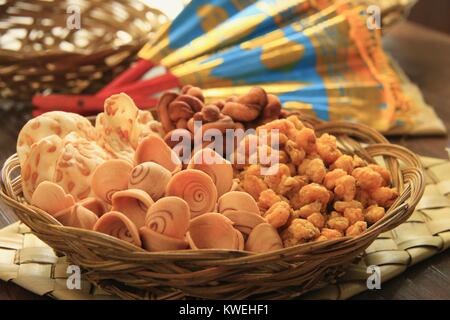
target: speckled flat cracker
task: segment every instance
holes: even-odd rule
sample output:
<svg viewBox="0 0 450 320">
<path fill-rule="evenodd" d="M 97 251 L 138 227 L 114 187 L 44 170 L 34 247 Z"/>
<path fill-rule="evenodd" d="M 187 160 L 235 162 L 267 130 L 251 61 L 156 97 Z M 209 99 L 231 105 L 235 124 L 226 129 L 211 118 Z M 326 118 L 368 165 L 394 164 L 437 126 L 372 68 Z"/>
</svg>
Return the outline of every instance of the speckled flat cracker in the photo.
<svg viewBox="0 0 450 320">
<path fill-rule="evenodd" d="M 129 139 L 119 135 L 115 129 L 107 120 L 105 113 L 99 113 L 96 119 L 96 123 L 95 127 L 97 134 L 97 141 L 98 145 L 105 149 L 109 153 L 111 154 L 113 158 L 117 158 L 125 160 L 131 163 L 133 158 L 134 150 L 130 143 Z"/>
<path fill-rule="evenodd" d="M 94 195 L 91 189 L 91 181 L 93 172 L 97 166 L 107 160 L 111 159 L 111 155 L 109 154 L 94 141 L 88 140 L 73 131 L 62 140 L 62 151 L 56 163 L 56 167 L 54 172 L 53 181 L 62 187 L 65 191 L 73 196 L 77 201 Z"/>
<path fill-rule="evenodd" d="M 139 110 L 138 115 L 134 122 L 131 135 L 130 142 L 133 148 L 136 149 L 139 143 L 146 137 L 150 135 L 157 135 L 163 138 L 164 134 L 164 131 L 160 122 L 154 120 L 150 112 L 143 110 Z"/>
<path fill-rule="evenodd" d="M 30 202 L 33 192 L 42 181 L 51 181 L 54 175 L 57 161 L 61 154 L 62 150 L 62 139 L 56 135 L 51 135 L 41 139 L 36 143 L 32 144 L 23 161 L 23 165 L 21 165 L 22 187 L 25 198 Z"/>
<path fill-rule="evenodd" d="M 87 119 L 77 114 L 59 111 L 52 111 L 35 118 L 27 122 L 21 130 L 18 137 L 17 148 L 17 152 L 21 166 L 23 165 L 28 153 L 29 153 L 32 145 L 42 139 L 51 135 L 55 135 L 62 138 L 71 132 L 77 132 L 79 135 L 88 139 L 95 139 L 95 133 L 94 128 Z"/>
<path fill-rule="evenodd" d="M 152 134 L 156 134 L 162 136 L 162 129 L 160 124 L 154 120 L 150 112 L 148 111 L 139 110 L 129 96 L 123 93 L 119 93 L 110 97 L 105 101 L 104 112 L 98 115 L 96 121 L 96 131 L 98 144 L 116 157 L 130 162 L 131 164 L 134 155 L 134 151 L 138 144 L 144 137 Z"/>
<path fill-rule="evenodd" d="M 87 119 L 77 114 L 57 111 L 46 113 L 29 121 L 22 129 L 18 137 L 17 150 L 22 169 L 23 185 L 25 198 L 30 202 L 32 194 L 39 183 L 46 180 L 55 182 L 63 188 L 77 200 L 83 199 L 93 195 L 91 188 L 91 180 L 93 172 L 97 166 L 107 160 L 116 158 L 123 159 L 133 164 L 135 149 L 140 141 L 147 136 L 153 134 L 162 136 L 163 132 L 160 123 L 155 121 L 149 111 L 139 110 L 130 97 L 122 93 L 110 97 L 105 102 L 105 111 L 97 116 L 95 129 Z M 47 152 L 54 149 L 52 153 Z"/>
</svg>

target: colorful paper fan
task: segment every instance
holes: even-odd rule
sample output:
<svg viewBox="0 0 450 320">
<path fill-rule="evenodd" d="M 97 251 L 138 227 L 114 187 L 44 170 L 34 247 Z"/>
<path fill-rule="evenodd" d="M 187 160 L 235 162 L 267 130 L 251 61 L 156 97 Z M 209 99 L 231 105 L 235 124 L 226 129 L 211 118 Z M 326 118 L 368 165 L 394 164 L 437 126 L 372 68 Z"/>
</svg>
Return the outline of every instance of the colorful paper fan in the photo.
<svg viewBox="0 0 450 320">
<path fill-rule="evenodd" d="M 154 107 L 161 92 L 187 84 L 204 87 L 207 99 L 220 98 L 247 91 L 249 86 L 260 86 L 270 93 L 279 95 L 286 108 L 311 112 L 324 119 L 342 119 L 366 123 L 382 131 L 386 131 L 394 125 L 399 111 L 403 116 L 402 121 L 408 121 L 407 113 L 408 101 L 402 92 L 398 76 L 391 67 L 381 45 L 380 30 L 369 30 L 367 23 L 366 6 L 355 0 L 193 0 L 176 19 L 162 29 L 154 42 L 145 45 L 139 54 L 139 61 L 129 70 L 117 78 L 94 96 L 64 96 L 58 95 L 36 96 L 33 101 L 40 112 L 56 109 L 86 113 L 101 111 L 105 98 L 114 93 L 125 92 L 133 97 L 141 108 Z"/>
</svg>

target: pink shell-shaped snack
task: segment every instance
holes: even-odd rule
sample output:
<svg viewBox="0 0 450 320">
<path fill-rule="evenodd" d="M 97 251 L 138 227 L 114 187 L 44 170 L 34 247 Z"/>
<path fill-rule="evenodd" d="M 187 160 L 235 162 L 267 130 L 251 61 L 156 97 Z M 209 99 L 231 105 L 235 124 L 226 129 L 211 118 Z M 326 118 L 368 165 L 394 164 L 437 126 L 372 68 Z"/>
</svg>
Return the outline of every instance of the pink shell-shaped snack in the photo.
<svg viewBox="0 0 450 320">
<path fill-rule="evenodd" d="M 238 247 L 237 249 L 241 251 L 244 250 L 245 246 L 245 242 L 243 234 L 238 230 L 235 230 L 236 235 L 238 240 Z"/>
<path fill-rule="evenodd" d="M 64 189 L 58 185 L 52 182 L 45 181 L 40 183 L 34 192 L 31 199 L 31 204 L 41 209 L 54 216 L 58 212 L 68 208 L 72 207 L 75 203 L 73 196 L 65 193 Z"/>
<path fill-rule="evenodd" d="M 145 162 L 138 165 L 132 170 L 128 184 L 128 188 L 140 189 L 148 193 L 152 199 L 156 201 L 164 195 L 165 189 L 168 183 L 172 176 L 171 172 L 162 166 L 154 162 Z"/>
<path fill-rule="evenodd" d="M 142 227 L 145 223 L 145 219 L 147 212 L 154 202 L 151 198 L 145 191 L 137 189 L 129 189 L 127 190 L 119 191 L 114 193 L 112 197 L 112 211 L 117 211 L 122 213 L 128 217 L 138 228 Z"/>
<path fill-rule="evenodd" d="M 163 139 L 156 136 L 149 136 L 141 141 L 136 150 L 135 157 L 135 163 L 140 164 L 146 162 L 155 162 L 166 168 L 168 170 L 173 174 L 181 170 L 182 165 L 181 161 L 175 152 L 165 143 Z"/>
<path fill-rule="evenodd" d="M 110 211 L 109 209 L 109 205 L 106 203 L 94 197 L 89 197 L 82 200 L 80 200 L 77 204 L 91 211 L 99 217 L 101 216 L 108 211 Z"/>
<path fill-rule="evenodd" d="M 197 169 L 202 171 L 206 173 L 211 177 L 213 181 L 216 186 L 219 197 L 225 193 L 231 190 L 233 183 L 233 168 L 230 162 L 229 162 L 213 150 L 209 148 L 205 148 L 195 153 L 192 157 L 187 167 L 189 169 Z"/>
<path fill-rule="evenodd" d="M 245 234 L 250 234 L 253 229 L 258 225 L 267 222 L 265 219 L 258 214 L 252 212 L 246 211 L 229 211 L 223 214 L 223 215 L 230 219 L 234 223 L 234 227 L 238 230 Z"/>
<path fill-rule="evenodd" d="M 247 241 L 245 245 L 245 250 L 260 253 L 272 251 L 282 249 L 283 247 L 282 241 L 276 229 L 270 224 L 266 223 L 263 223 L 256 226 L 249 235 Z"/>
<path fill-rule="evenodd" d="M 187 249 L 189 245 L 184 239 L 173 238 L 157 232 L 145 226 L 139 229 L 140 235 L 142 239 L 143 248 L 149 251 L 167 251 Z"/>
<path fill-rule="evenodd" d="M 62 224 L 66 226 L 75 227 L 85 229 L 92 230 L 95 224 L 98 220 L 98 216 L 93 212 L 86 208 L 80 205 L 76 204 L 76 205 L 65 209 L 55 214 L 55 218 Z"/>
<path fill-rule="evenodd" d="M 191 220 L 188 233 L 186 237 L 192 249 L 221 249 L 238 250 L 242 245 L 242 240 L 239 235 L 237 230 L 233 228 L 233 223 L 226 217 L 218 213 L 206 213 Z"/>
<path fill-rule="evenodd" d="M 166 236 L 180 239 L 184 239 L 186 233 L 188 229 L 190 220 L 190 210 L 188 204 L 183 199 L 176 197 L 166 197 L 159 200 L 149 208 L 145 221 L 145 225 L 150 229 L 156 232 L 166 235 Z"/>
<path fill-rule="evenodd" d="M 96 196 L 107 203 L 111 204 L 112 197 L 115 192 L 127 189 L 130 175 L 133 168 L 127 161 L 118 159 L 110 160 L 103 163 L 97 167 L 93 174 L 92 181 L 92 188 Z"/>
<path fill-rule="evenodd" d="M 223 214 L 234 211 L 245 211 L 254 213 L 259 215 L 260 213 L 257 203 L 251 195 L 245 192 L 239 191 L 232 191 L 224 194 L 218 200 L 218 211 Z"/>
<path fill-rule="evenodd" d="M 107 213 L 100 217 L 94 226 L 93 230 L 96 231 L 107 234 L 130 243 L 135 245 L 141 247 L 141 242 L 138 230 L 132 221 L 123 214 L 119 212 L 115 211 L 111 211 Z"/>
<path fill-rule="evenodd" d="M 204 213 L 213 211 L 217 201 L 217 190 L 211 178 L 205 173 L 201 171 L 193 169 L 189 169 L 176 173 L 170 180 L 166 188 L 166 195 L 179 197 L 185 200 L 189 205 L 191 213 L 191 219 Z"/>
</svg>

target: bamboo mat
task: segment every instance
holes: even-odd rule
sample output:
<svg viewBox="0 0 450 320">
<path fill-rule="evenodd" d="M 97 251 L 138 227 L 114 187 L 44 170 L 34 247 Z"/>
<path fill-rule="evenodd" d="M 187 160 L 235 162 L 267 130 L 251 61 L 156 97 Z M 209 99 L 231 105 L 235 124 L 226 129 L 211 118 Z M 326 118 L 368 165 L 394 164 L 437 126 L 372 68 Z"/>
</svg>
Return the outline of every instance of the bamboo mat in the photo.
<svg viewBox="0 0 450 320">
<path fill-rule="evenodd" d="M 415 211 L 408 221 L 389 232 L 381 234 L 367 250 L 360 261 L 352 265 L 346 274 L 333 284 L 309 293 L 302 297 L 306 299 L 347 299 L 368 289 L 367 284 L 368 277 L 367 268 L 374 265 L 379 267 L 382 283 L 402 273 L 411 266 L 445 250 L 450 247 L 450 161 L 441 159 L 421 157 L 426 171 L 427 186 L 424 195 Z M 67 272 L 68 263 L 64 257 L 57 257 L 52 249 L 32 234 L 26 226 L 17 222 L 0 230 L 0 280 L 11 281 L 32 292 L 39 295 L 47 295 L 56 299 L 118 299 L 85 281 L 81 280 L 81 290 L 67 288 L 66 282 L 68 276 Z"/>
</svg>

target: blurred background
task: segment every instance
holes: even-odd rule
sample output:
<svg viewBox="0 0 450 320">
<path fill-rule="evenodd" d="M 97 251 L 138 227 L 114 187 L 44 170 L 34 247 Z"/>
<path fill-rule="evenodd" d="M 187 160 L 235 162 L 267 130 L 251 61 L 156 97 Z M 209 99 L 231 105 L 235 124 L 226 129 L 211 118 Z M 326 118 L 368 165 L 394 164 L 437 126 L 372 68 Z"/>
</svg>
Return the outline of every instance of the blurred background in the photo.
<svg viewBox="0 0 450 320">
<path fill-rule="evenodd" d="M 56 24 L 66 25 L 64 19 L 52 18 L 66 13 L 67 4 L 61 5 L 65 1 L 26 1 L 0 0 L 0 89 L 1 93 L 0 108 L 0 143 L 5 146 L 0 157 L 2 161 L 13 152 L 18 131 L 25 122 L 32 117 L 31 99 L 35 93 L 95 94 L 130 67 L 136 59 L 136 55 L 145 43 L 152 39 L 166 22 L 174 20 L 187 4 L 189 0 L 132 0 L 111 2 L 75 0 L 88 4 L 82 14 L 82 32 L 73 32 L 74 37 L 56 35 L 46 36 L 46 28 Z M 449 126 L 450 94 L 448 89 L 450 50 L 450 0 L 418 0 L 406 17 L 406 21 L 401 21 L 382 29 L 384 47 L 403 82 L 406 95 L 414 100 L 416 116 L 408 127 L 401 117 L 396 121 L 400 124 L 383 132 L 390 135 L 391 141 L 398 142 L 426 154 L 444 157 L 449 139 L 443 135 Z M 304 91 L 301 95 L 294 95 L 292 99 L 310 98 L 318 93 Z M 412 3 L 414 0 L 373 0 L 382 3 Z M 77 50 L 75 54 L 57 52 L 58 46 Z M 295 106 L 309 112 L 312 104 L 302 102 Z M 114 15 L 98 14 L 99 9 L 120 12 Z M 31 21 L 17 21 L 11 24 L 10 19 L 26 16 Z M 352 91 L 351 82 L 336 84 Z M 342 105 L 336 104 L 334 118 L 339 116 Z M 367 110 L 364 119 L 375 118 Z M 191 80 L 196 78 L 195 67 L 194 72 L 189 75 Z M 146 8 L 136 6 L 141 1 L 146 4 Z M 12 37 L 19 32 L 25 34 L 18 38 Z M 9 47 L 16 47 L 15 51 L 2 50 Z M 130 15 L 140 23 L 131 23 Z M 80 36 L 90 40 L 87 45 Z M 51 19 L 41 19 L 45 13 Z M 125 7 L 117 10 L 116 3 Z M 415 112 L 404 112 L 407 117 Z M 350 96 L 348 102 L 357 101 Z M 44 110 L 34 110 L 35 115 Z M 227 65 L 222 71 L 230 70 Z"/>
<path fill-rule="evenodd" d="M 415 6 L 412 9 L 408 19 L 410 21 L 415 22 L 432 29 L 446 33 L 450 33 L 450 1 L 446 0 L 419 0 Z"/>
<path fill-rule="evenodd" d="M 446 0 L 419 0 L 415 6 L 412 9 L 408 18 L 409 21 L 412 21 L 433 29 L 450 34 L 450 21 L 449 17 L 450 13 L 450 1 Z M 168 15 L 168 17 L 172 19 L 176 17 L 176 16 L 189 1 L 187 0 L 173 0 L 169 1 L 165 0 L 143 0 L 147 3 L 159 9 Z"/>
</svg>

